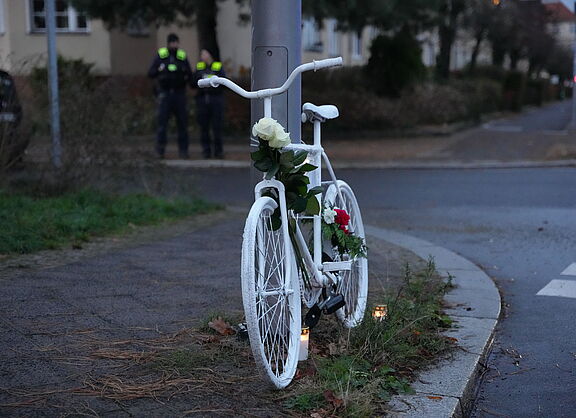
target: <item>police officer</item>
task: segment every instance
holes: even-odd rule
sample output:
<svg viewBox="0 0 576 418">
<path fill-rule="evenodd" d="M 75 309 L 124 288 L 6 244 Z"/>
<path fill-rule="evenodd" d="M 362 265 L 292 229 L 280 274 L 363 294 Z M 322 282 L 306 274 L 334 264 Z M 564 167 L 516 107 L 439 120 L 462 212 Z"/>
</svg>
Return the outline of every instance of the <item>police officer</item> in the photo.
<svg viewBox="0 0 576 418">
<path fill-rule="evenodd" d="M 160 48 L 148 72 L 149 77 L 157 80 L 158 120 L 156 151 L 160 158 L 164 158 L 167 141 L 167 127 L 170 115 L 174 114 L 177 122 L 179 154 L 180 158 L 188 158 L 188 145 L 189 141 L 187 128 L 188 116 L 186 89 L 191 78 L 192 72 L 185 51 L 179 48 L 179 39 L 176 34 L 172 33 L 167 36 L 167 47 Z"/>
<path fill-rule="evenodd" d="M 212 129 L 214 140 L 213 156 L 216 158 L 224 158 L 221 132 L 222 128 L 224 108 L 223 87 L 217 88 L 212 88 L 198 89 L 196 97 L 196 107 L 197 119 L 201 129 L 201 145 L 204 158 L 210 158 L 212 150 L 210 136 L 210 130 Z M 200 55 L 200 60 L 196 65 L 196 69 L 192 81 L 192 87 L 197 89 L 197 80 L 217 76 L 225 77 L 225 73 L 222 67 L 222 63 L 216 60 L 212 52 L 206 48 L 201 50 Z"/>
</svg>

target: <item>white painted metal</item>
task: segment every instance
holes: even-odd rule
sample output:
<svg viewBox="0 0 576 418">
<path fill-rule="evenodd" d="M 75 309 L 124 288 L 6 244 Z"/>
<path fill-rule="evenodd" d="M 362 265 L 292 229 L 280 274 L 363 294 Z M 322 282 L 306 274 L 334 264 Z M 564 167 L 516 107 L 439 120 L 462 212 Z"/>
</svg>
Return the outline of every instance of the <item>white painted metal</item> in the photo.
<svg viewBox="0 0 576 418">
<path fill-rule="evenodd" d="M 351 270 L 352 261 L 340 261 L 338 262 L 324 262 L 322 266 L 322 271 L 325 272 L 330 272 L 344 270 Z"/>
<path fill-rule="evenodd" d="M 341 66 L 343 61 L 341 57 L 331 58 L 300 65 L 294 69 L 284 84 L 277 88 L 266 89 L 250 92 L 247 91 L 230 80 L 222 77 L 215 77 L 199 80 L 198 83 L 199 88 L 225 86 L 241 96 L 250 99 L 258 99 L 278 95 L 287 91 L 290 86 L 299 74 L 308 71 L 316 71 L 323 68 L 327 68 L 337 66 Z"/>
<path fill-rule="evenodd" d="M 294 375 L 298 359 L 301 324 L 300 297 L 309 308 L 318 302 L 323 287 L 335 285 L 348 304 L 336 314 L 346 327 L 352 327 L 361 322 L 365 308 L 367 293 L 367 259 L 340 260 L 338 255 L 334 257 L 334 262 L 322 263 L 321 215 L 313 215 L 313 254 L 311 254 L 299 225 L 299 219 L 310 219 L 305 216 L 298 218 L 287 210 L 284 185 L 276 180 L 263 180 L 255 186 L 255 202 L 247 218 L 244 232 L 242 252 L 242 286 L 243 300 L 252 351 L 259 369 L 275 387 L 282 388 L 290 383 Z M 303 150 L 309 152 L 309 161 L 319 168 L 309 173 L 310 187 L 329 185 L 325 200 L 318 194 L 318 203 L 327 202 L 347 210 L 351 217 L 350 229 L 359 236 L 365 237 L 361 216 L 354 194 L 346 183 L 338 181 L 330 163 L 321 145 L 321 122 L 338 116 L 338 109 L 334 106 L 315 106 L 308 103 L 303 113 L 314 125 L 314 145 L 290 144 L 284 150 Z M 300 73 L 343 64 L 341 58 L 334 58 L 301 65 L 295 69 L 281 87 L 250 92 L 243 89 L 228 79 L 215 77 L 198 81 L 199 87 L 216 87 L 222 85 L 249 99 L 263 99 L 265 117 L 272 117 L 271 97 L 286 91 Z M 311 280 L 312 288 L 305 288 L 298 268 L 288 230 L 289 219 L 294 219 L 296 227 L 295 241 Z M 274 231 L 271 226 L 271 216 L 279 206 L 282 227 Z M 326 163 L 331 178 L 331 182 L 321 182 L 321 161 Z M 274 199 L 262 196 L 263 192 L 270 189 L 275 189 L 279 198 L 278 204 Z"/>
<path fill-rule="evenodd" d="M 308 121 L 313 122 L 316 120 L 323 122 L 328 119 L 333 119 L 338 117 L 339 113 L 338 108 L 334 105 L 327 105 L 317 106 L 313 104 L 309 103 L 305 103 L 302 107 L 303 111 L 303 120 L 304 122 Z"/>
<path fill-rule="evenodd" d="M 275 231 L 271 229 L 270 217 L 278 206 L 274 200 L 268 197 L 260 197 L 254 203 L 246 221 L 243 238 L 241 273 L 242 293 L 247 326 L 253 354 L 258 369 L 276 388 L 284 388 L 292 381 L 297 367 L 301 326 L 301 310 L 299 290 L 299 284 L 295 275 L 291 274 L 293 256 L 291 247 L 287 243 L 287 228 L 281 228 Z"/>
<path fill-rule="evenodd" d="M 576 276 L 576 263 L 572 263 L 563 271 L 562 271 L 561 275 L 574 276 Z"/>
<path fill-rule="evenodd" d="M 551 296 L 571 298 L 576 298 L 576 281 L 570 280 L 553 280 L 536 294 L 542 296 Z"/>
<path fill-rule="evenodd" d="M 368 287 L 368 265 L 367 258 L 359 257 L 351 260 L 351 269 L 338 272 L 340 280 L 337 288 L 337 292 L 343 294 L 346 305 L 335 313 L 340 321 L 343 325 L 349 328 L 357 325 L 362 321 L 366 307 Z M 360 210 L 353 192 L 349 185 L 338 179 L 337 186 L 331 184 L 326 192 L 325 201 L 326 204 L 346 210 L 350 216 L 349 228 L 355 235 L 365 238 L 365 233 Z M 340 261 L 340 256 L 337 249 L 326 249 L 335 261 Z"/>
</svg>

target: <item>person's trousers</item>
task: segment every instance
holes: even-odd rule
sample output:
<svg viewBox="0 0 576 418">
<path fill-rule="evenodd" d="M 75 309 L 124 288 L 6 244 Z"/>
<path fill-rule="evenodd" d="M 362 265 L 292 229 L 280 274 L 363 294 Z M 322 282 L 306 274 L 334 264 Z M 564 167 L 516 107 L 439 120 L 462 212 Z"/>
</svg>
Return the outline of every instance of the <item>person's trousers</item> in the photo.
<svg viewBox="0 0 576 418">
<path fill-rule="evenodd" d="M 224 109 L 224 102 L 222 94 L 204 94 L 196 98 L 197 119 L 201 129 L 201 135 L 200 140 L 204 157 L 210 157 L 212 148 L 211 144 L 210 131 L 212 131 L 214 142 L 214 154 L 217 158 L 223 156 L 222 129 Z"/>
<path fill-rule="evenodd" d="M 188 132 L 188 113 L 186 93 L 185 89 L 175 89 L 161 92 L 158 97 L 158 123 L 157 134 L 156 151 L 162 156 L 164 155 L 167 142 L 167 131 L 169 119 L 172 114 L 175 116 L 178 133 L 178 143 L 180 156 L 187 156 L 189 143 Z"/>
</svg>

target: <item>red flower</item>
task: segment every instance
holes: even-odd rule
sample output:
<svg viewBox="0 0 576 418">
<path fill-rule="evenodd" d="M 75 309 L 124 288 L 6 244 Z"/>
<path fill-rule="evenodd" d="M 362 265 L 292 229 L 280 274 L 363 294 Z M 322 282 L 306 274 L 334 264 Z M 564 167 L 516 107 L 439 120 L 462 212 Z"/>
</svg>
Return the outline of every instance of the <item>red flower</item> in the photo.
<svg viewBox="0 0 576 418">
<path fill-rule="evenodd" d="M 335 220 L 336 223 L 342 226 L 344 226 L 348 225 L 350 218 L 350 217 L 346 212 L 346 211 L 339 209 L 334 209 L 336 213 Z"/>
<path fill-rule="evenodd" d="M 341 230 L 347 235 L 351 234 L 350 233 L 349 229 L 348 231 L 348 226 L 346 225 L 340 225 L 339 228 Z"/>
</svg>

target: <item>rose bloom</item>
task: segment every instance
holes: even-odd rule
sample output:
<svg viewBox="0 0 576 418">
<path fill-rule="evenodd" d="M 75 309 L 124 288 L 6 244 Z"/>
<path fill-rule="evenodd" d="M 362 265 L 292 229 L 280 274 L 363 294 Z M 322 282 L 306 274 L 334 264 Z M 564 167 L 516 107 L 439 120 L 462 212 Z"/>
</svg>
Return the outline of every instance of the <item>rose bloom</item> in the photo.
<svg viewBox="0 0 576 418">
<path fill-rule="evenodd" d="M 349 236 L 350 232 L 347 225 L 339 225 L 339 229 L 343 231 L 347 236 L 348 234 Z"/>
<path fill-rule="evenodd" d="M 269 141 L 269 146 L 273 148 L 282 148 L 291 143 L 291 140 L 289 134 L 285 132 L 283 127 L 279 124 L 277 124 L 273 137 Z"/>
<path fill-rule="evenodd" d="M 276 128 L 277 121 L 271 118 L 265 117 L 262 118 L 253 126 L 252 133 L 254 137 L 259 137 L 265 141 L 269 141 L 274 135 Z"/>
<path fill-rule="evenodd" d="M 346 212 L 346 211 L 339 209 L 335 209 L 336 214 L 335 221 L 337 223 L 342 226 L 344 226 L 348 225 L 350 218 L 350 217 Z"/>
<path fill-rule="evenodd" d="M 254 137 L 258 137 L 267 142 L 271 148 L 282 148 L 291 143 L 290 135 L 284 131 L 284 129 L 280 123 L 273 119 L 268 117 L 263 117 L 252 127 L 252 133 Z"/>
<path fill-rule="evenodd" d="M 337 213 L 333 209 L 329 208 L 325 208 L 323 214 L 323 219 L 326 224 L 333 224 Z"/>
</svg>

